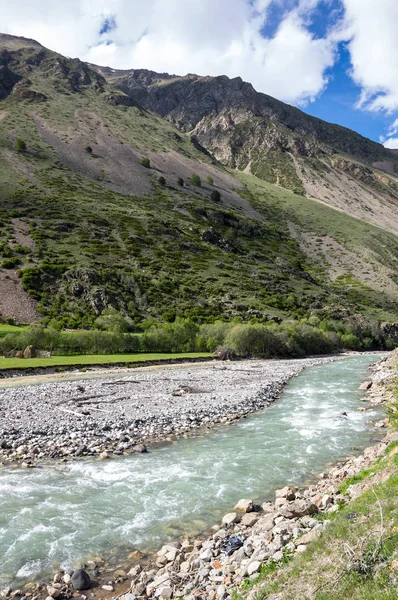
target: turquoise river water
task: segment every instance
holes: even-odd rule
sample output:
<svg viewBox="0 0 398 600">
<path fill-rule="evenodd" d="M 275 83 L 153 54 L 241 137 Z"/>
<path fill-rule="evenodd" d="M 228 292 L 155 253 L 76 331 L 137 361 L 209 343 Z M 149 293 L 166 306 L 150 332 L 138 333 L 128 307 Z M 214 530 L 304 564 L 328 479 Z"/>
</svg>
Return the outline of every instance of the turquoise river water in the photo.
<svg viewBox="0 0 398 600">
<path fill-rule="evenodd" d="M 120 557 L 132 550 L 158 548 L 165 540 L 176 539 L 184 534 L 197 535 L 215 522 L 241 498 L 271 499 L 275 489 L 286 484 L 305 484 L 329 464 L 361 450 L 371 443 L 374 430 L 369 422 L 378 416 L 372 412 L 357 412 L 364 396 L 358 390 L 359 383 L 366 378 L 368 365 L 377 359 L 378 354 L 353 357 L 310 368 L 291 380 L 280 398 L 274 405 L 232 425 L 220 427 L 208 433 L 155 448 L 147 455 L 123 457 L 107 461 L 79 461 L 68 466 L 54 465 L 32 470 L 0 468 L 0 584 L 17 583 L 47 575 L 59 567 L 75 567 L 91 556 L 101 555 L 112 564 L 119 564 Z M 347 417 L 340 416 L 343 411 L 347 412 Z"/>
</svg>

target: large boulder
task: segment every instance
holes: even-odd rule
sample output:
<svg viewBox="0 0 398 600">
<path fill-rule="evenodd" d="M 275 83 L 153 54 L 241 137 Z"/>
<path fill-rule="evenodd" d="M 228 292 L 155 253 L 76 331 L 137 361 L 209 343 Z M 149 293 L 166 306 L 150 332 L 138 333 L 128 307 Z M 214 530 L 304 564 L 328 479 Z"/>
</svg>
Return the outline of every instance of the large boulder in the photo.
<svg viewBox="0 0 398 600">
<path fill-rule="evenodd" d="M 87 572 L 83 569 L 77 569 L 73 574 L 71 580 L 72 585 L 75 590 L 88 590 L 91 586 L 91 581 L 90 577 Z"/>
<path fill-rule="evenodd" d="M 33 345 L 28 345 L 30 346 L 27 346 L 23 353 L 23 358 L 25 359 L 29 359 L 34 358 L 37 356 L 37 352 Z"/>
</svg>

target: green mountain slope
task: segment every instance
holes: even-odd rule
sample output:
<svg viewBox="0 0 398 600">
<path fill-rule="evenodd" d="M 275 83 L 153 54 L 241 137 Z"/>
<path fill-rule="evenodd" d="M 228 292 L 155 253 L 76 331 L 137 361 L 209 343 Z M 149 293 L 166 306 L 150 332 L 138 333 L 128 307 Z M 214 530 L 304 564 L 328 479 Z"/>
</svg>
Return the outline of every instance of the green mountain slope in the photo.
<svg viewBox="0 0 398 600">
<path fill-rule="evenodd" d="M 126 312 L 138 322 L 153 318 L 171 320 L 177 315 L 205 319 L 241 317 L 267 319 L 323 308 L 335 316 L 359 313 L 393 321 L 398 307 L 397 267 L 398 241 L 393 233 L 308 198 L 258 178 L 232 169 L 228 161 L 224 164 L 203 137 L 189 133 L 146 107 L 143 98 L 134 98 L 120 86 L 120 74 L 98 69 L 74 59 L 67 59 L 29 40 L 2 35 L 0 39 L 0 314 L 26 323 L 41 317 L 58 319 L 66 326 L 88 326 L 108 306 Z M 373 183 L 361 182 L 368 194 L 385 207 L 391 224 L 395 196 L 376 195 Z M 374 143 L 366 142 L 369 160 L 387 160 L 394 166 L 395 157 Z M 194 174 L 201 176 L 201 187 L 189 181 Z M 295 140 L 304 139 L 298 128 L 291 131 Z M 395 185 L 394 177 L 377 171 L 378 177 L 385 177 Z M 150 169 L 141 164 L 143 156 L 150 160 Z M 357 133 L 346 133 L 357 141 Z M 278 153 L 274 158 L 283 167 Z"/>
</svg>

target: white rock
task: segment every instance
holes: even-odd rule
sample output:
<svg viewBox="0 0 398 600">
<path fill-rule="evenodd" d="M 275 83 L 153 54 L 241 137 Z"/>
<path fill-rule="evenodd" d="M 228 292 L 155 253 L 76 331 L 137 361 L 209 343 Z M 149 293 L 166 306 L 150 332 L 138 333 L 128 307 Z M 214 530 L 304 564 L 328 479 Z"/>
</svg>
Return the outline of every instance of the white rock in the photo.
<svg viewBox="0 0 398 600">
<path fill-rule="evenodd" d="M 259 561 L 254 561 L 250 563 L 247 568 L 247 572 L 249 576 L 259 571 L 261 567 L 261 562 Z"/>
<path fill-rule="evenodd" d="M 288 486 L 287 486 L 283 488 L 275 491 L 275 495 L 277 499 L 279 498 L 289 500 L 289 501 L 294 500 L 296 497 L 295 491 L 296 492 L 295 488 Z"/>
<path fill-rule="evenodd" d="M 252 500 L 245 499 L 241 499 L 234 508 L 236 511 L 244 513 L 248 513 L 253 511 L 253 504 Z"/>
<path fill-rule="evenodd" d="M 224 516 L 222 520 L 222 524 L 225 525 L 229 525 L 237 523 L 240 521 L 240 517 L 237 513 L 233 512 L 234 513 L 229 513 Z"/>
<path fill-rule="evenodd" d="M 199 559 L 206 562 L 210 562 L 212 560 L 213 556 L 211 549 L 206 549 L 200 554 Z"/>
<path fill-rule="evenodd" d="M 241 523 L 245 526 L 250 527 L 252 527 L 259 520 L 259 516 L 255 513 L 251 513 L 243 515 Z"/>
</svg>

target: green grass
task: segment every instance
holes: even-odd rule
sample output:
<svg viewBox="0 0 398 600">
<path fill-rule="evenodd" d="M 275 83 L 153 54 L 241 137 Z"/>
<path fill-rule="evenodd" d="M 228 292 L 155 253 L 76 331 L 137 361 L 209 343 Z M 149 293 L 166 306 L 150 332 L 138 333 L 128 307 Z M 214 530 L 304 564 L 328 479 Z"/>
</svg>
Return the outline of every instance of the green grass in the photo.
<svg viewBox="0 0 398 600">
<path fill-rule="evenodd" d="M 0 337 L 4 337 L 6 335 L 10 333 L 17 333 L 27 328 L 23 326 L 17 326 L 5 324 L 0 324 Z"/>
<path fill-rule="evenodd" d="M 150 354 L 126 354 L 104 355 L 84 355 L 62 356 L 54 356 L 50 358 L 19 359 L 13 358 L 0 358 L 0 370 L 37 368 L 71 366 L 89 366 L 115 364 L 130 364 L 146 362 L 168 361 L 177 360 L 188 360 L 201 358 L 206 359 L 211 358 L 213 354 L 207 353 L 180 353 L 172 354 L 152 353 Z"/>
</svg>

